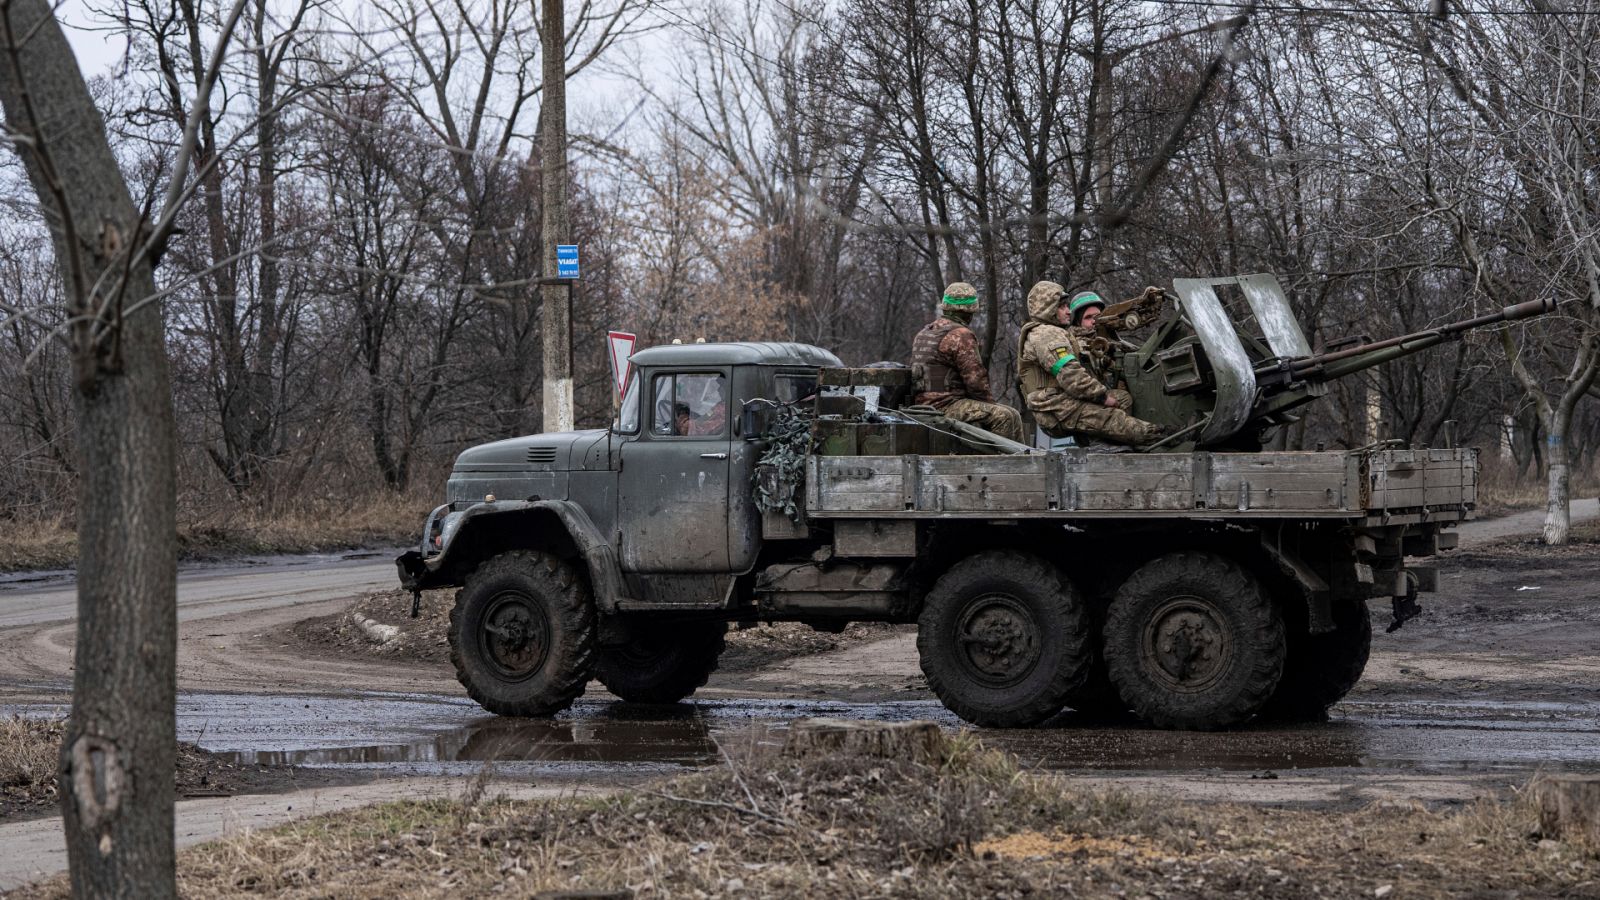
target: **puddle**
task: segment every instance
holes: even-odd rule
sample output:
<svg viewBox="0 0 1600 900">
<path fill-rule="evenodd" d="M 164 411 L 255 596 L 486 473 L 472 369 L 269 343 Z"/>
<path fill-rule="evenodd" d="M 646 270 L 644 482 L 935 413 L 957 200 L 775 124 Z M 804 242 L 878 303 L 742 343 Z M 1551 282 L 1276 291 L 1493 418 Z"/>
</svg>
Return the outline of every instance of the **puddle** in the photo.
<svg viewBox="0 0 1600 900">
<path fill-rule="evenodd" d="M 951 730 L 965 726 L 935 700 L 868 703 L 754 700 L 706 700 L 668 707 L 643 707 L 585 699 L 554 720 L 518 720 L 488 716 L 467 698 L 371 693 L 354 698 L 256 697 L 245 695 L 187 695 L 180 703 L 180 728 L 207 749 L 234 753 L 240 762 L 328 765 L 418 766 L 433 769 L 492 761 L 514 767 L 571 769 L 597 765 L 652 768 L 703 765 L 718 760 L 718 743 L 750 739 L 753 725 L 780 731 L 793 719 L 818 716 L 891 721 L 930 719 Z M 1171 732 L 1133 726 L 1107 726 L 1067 714 L 1038 729 L 980 731 L 985 742 L 1016 754 L 1027 765 L 1060 770 L 1190 770 L 1245 771 L 1373 767 L 1431 771 L 1549 769 L 1600 771 L 1600 704 L 1468 701 L 1453 703 L 1401 702 L 1341 705 L 1331 722 L 1297 726 L 1262 725 L 1220 733 Z"/>
<path fill-rule="evenodd" d="M 816 716 L 889 721 L 929 719 L 952 731 L 965 726 L 934 700 L 858 703 L 791 700 L 706 700 L 667 707 L 644 707 L 586 699 L 552 721 L 491 717 L 465 697 L 369 692 L 344 697 L 195 693 L 179 695 L 179 736 L 239 763 L 376 768 L 422 774 L 470 772 L 491 761 L 502 771 L 561 774 L 646 773 L 716 763 L 719 744 L 754 739 L 775 740 L 790 720 Z M 1247 772 L 1361 768 L 1413 771 L 1507 773 L 1540 770 L 1600 772 L 1600 703 L 1350 701 L 1337 707 L 1331 722 L 1297 726 L 1262 725 L 1215 733 L 1171 732 L 1133 726 L 1107 726 L 1067 714 L 1036 730 L 979 730 L 986 744 L 1015 753 L 1026 766 L 1069 771 Z M 60 707 L 0 709 L 0 714 L 60 714 Z"/>
<path fill-rule="evenodd" d="M 717 758 L 717 747 L 707 722 L 693 707 L 680 710 L 666 708 L 652 718 L 601 715 L 579 719 L 534 720 L 492 718 L 422 740 L 399 744 L 277 750 L 240 750 L 222 754 L 231 762 L 249 764 L 326 766 L 412 763 L 429 764 L 472 762 L 553 764 L 572 763 L 647 764 L 653 767 L 704 764 Z"/>
</svg>

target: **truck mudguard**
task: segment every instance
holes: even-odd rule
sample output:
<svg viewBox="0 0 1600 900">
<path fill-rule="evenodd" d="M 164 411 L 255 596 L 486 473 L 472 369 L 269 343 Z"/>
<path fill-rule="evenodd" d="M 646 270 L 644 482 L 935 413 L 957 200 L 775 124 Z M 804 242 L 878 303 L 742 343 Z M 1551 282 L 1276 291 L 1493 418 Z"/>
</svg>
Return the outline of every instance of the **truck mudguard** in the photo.
<svg viewBox="0 0 1600 900">
<path fill-rule="evenodd" d="M 415 591 L 455 583 L 482 560 L 500 552 L 522 548 L 538 548 L 576 555 L 584 561 L 597 609 L 611 612 L 623 594 L 617 551 L 602 536 L 585 510 L 574 502 L 558 500 L 496 501 L 475 504 L 464 511 L 447 544 L 431 557 L 418 550 L 410 550 L 396 559 L 403 587 Z"/>
</svg>

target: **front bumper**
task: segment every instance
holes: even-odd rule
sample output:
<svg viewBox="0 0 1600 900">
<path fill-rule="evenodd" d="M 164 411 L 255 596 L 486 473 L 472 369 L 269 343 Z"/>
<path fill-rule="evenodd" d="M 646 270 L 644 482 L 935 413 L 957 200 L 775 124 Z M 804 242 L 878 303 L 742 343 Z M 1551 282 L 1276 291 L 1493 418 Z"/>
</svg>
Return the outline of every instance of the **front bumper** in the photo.
<svg viewBox="0 0 1600 900">
<path fill-rule="evenodd" d="M 409 591 L 419 591 L 431 587 L 432 576 L 436 574 L 420 550 L 409 550 L 397 557 L 396 562 L 402 587 Z"/>
</svg>

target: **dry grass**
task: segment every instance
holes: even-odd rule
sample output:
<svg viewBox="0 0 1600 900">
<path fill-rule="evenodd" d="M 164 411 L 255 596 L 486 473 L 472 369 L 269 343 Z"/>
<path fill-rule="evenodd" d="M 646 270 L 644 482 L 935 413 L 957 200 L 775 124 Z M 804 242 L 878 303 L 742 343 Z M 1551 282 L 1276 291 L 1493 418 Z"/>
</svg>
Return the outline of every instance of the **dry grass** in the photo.
<svg viewBox="0 0 1600 900">
<path fill-rule="evenodd" d="M 1537 838 L 1535 811 L 1519 797 L 1448 812 L 1388 803 L 1348 812 L 1189 804 L 1077 786 L 1067 777 L 1019 771 L 1014 760 L 962 737 L 947 760 L 934 766 L 856 756 L 794 760 L 753 739 L 716 768 L 597 799 L 525 802 L 480 801 L 397 803 L 310 819 L 270 831 L 246 833 L 181 854 L 179 883 L 186 896 L 431 897 L 626 889 L 638 897 L 777 896 L 781 897 L 1162 896 L 1396 897 L 1600 895 L 1600 861 L 1595 848 Z M 31 893 L 64 897 L 65 881 L 58 879 Z"/>
<path fill-rule="evenodd" d="M 226 503 L 181 513 L 178 525 L 178 554 L 182 559 L 207 559 L 258 554 L 324 552 L 366 547 L 411 544 L 417 539 L 430 504 L 425 500 L 382 493 L 348 500 L 320 499 L 262 508 L 244 502 Z M 63 517 L 8 523 L 7 540 L 0 544 L 0 572 L 69 568 L 75 564 L 77 552 L 73 521 Z"/>
<path fill-rule="evenodd" d="M 1547 480 L 1536 473 L 1520 475 L 1509 466 L 1496 459 L 1489 459 L 1485 452 L 1480 473 L 1477 509 L 1479 517 L 1497 516 L 1519 511 L 1544 508 L 1547 501 Z M 1570 490 L 1572 499 L 1600 495 L 1600 472 L 1592 471 L 1581 465 L 1573 467 Z"/>
<path fill-rule="evenodd" d="M 0 720 L 0 819 L 14 811 L 53 805 L 57 791 L 56 782 L 59 748 L 65 725 L 65 720 L 13 717 Z"/>
<path fill-rule="evenodd" d="M 6 541 L 0 542 L 0 573 L 18 571 L 60 569 L 71 567 L 75 563 L 77 555 L 76 536 L 71 524 L 57 516 L 24 522 L 8 522 Z"/>
<path fill-rule="evenodd" d="M 1600 518 L 1574 523 L 1570 528 L 1567 545 L 1549 546 L 1543 543 L 1542 537 L 1537 533 L 1506 537 L 1465 552 L 1489 556 L 1504 555 L 1518 557 L 1555 558 L 1590 557 L 1600 544 Z"/>
</svg>

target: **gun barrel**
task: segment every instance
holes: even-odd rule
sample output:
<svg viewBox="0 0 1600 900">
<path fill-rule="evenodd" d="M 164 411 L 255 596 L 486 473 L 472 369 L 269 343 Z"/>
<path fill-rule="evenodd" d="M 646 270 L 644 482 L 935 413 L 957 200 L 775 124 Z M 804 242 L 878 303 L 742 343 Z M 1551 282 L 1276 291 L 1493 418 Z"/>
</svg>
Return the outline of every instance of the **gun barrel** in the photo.
<svg viewBox="0 0 1600 900">
<path fill-rule="evenodd" d="M 1447 324 L 1439 327 L 1318 355 L 1307 356 L 1289 361 L 1288 368 L 1296 376 L 1316 373 L 1328 378 L 1333 378 L 1437 345 L 1454 336 L 1486 325 L 1529 318 L 1551 312 L 1555 307 L 1555 301 L 1547 298 L 1508 306 L 1497 312 Z"/>
</svg>

